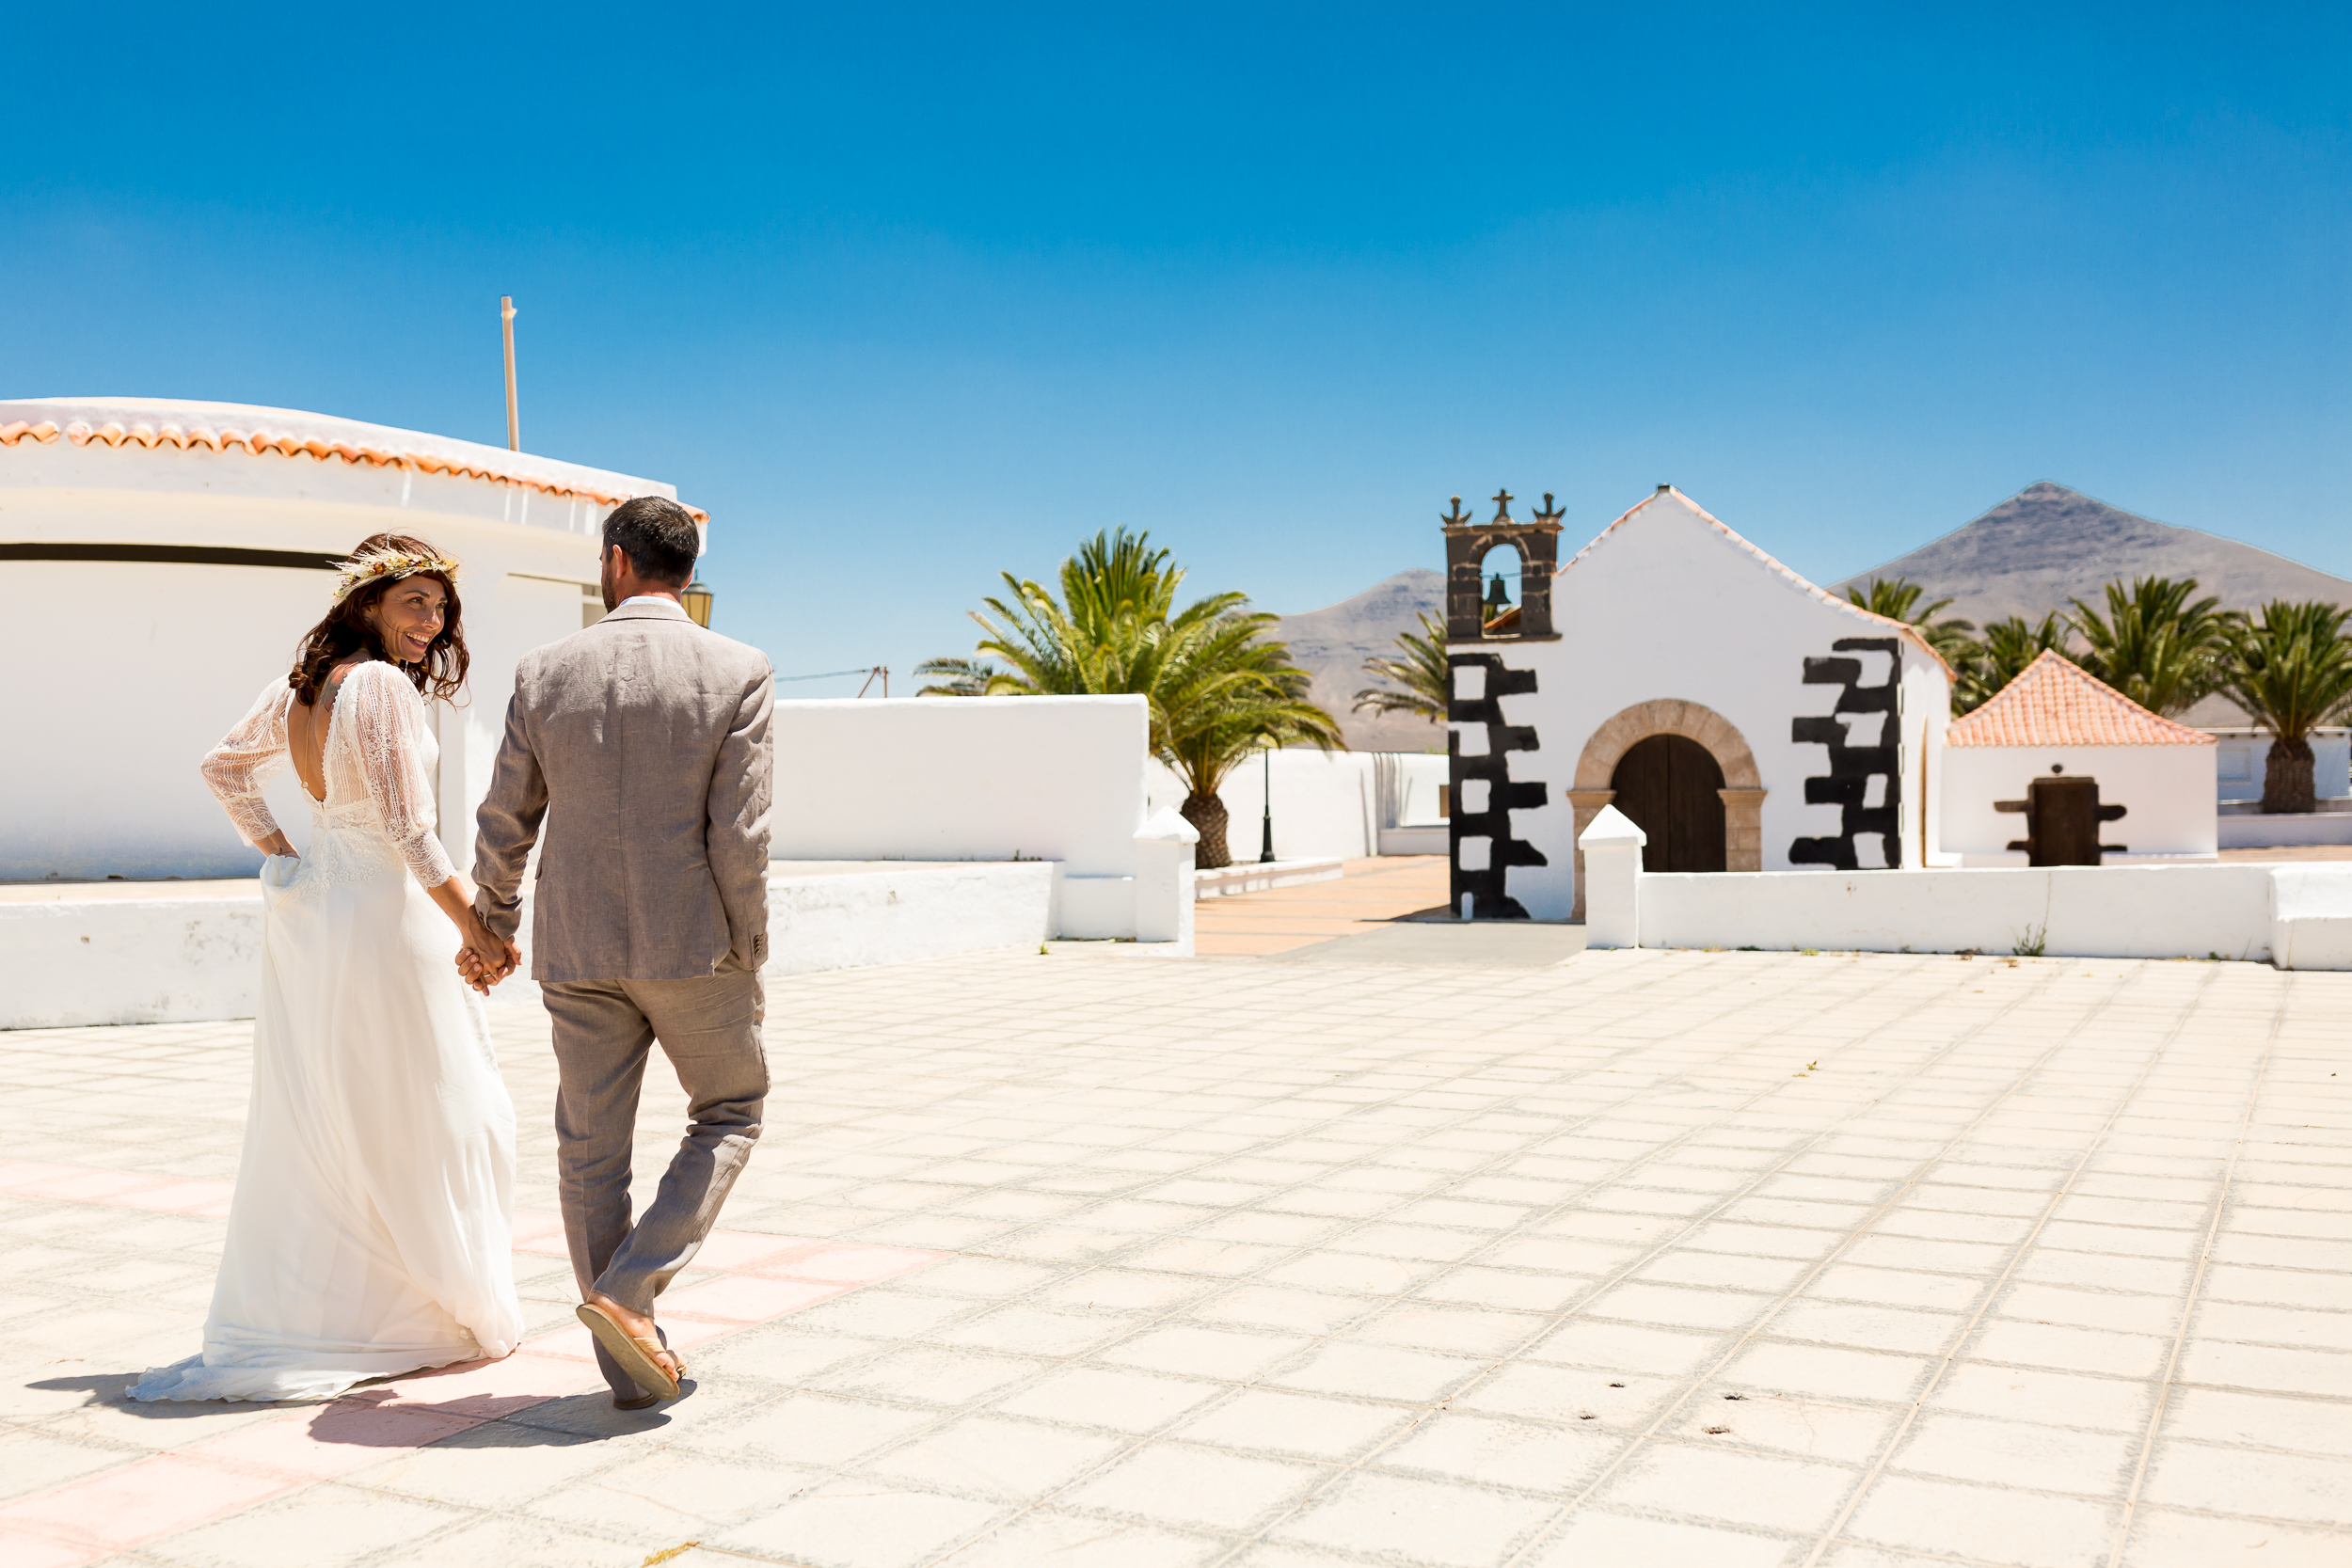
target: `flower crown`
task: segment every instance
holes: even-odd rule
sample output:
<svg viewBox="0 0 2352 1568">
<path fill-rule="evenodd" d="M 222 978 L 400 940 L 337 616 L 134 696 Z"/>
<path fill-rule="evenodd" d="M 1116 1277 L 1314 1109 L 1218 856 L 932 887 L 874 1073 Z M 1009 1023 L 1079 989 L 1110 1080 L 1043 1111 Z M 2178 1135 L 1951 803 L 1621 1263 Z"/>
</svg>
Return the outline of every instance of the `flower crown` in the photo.
<svg viewBox="0 0 2352 1568">
<path fill-rule="evenodd" d="M 360 551 L 340 564 L 331 602 L 338 605 L 358 589 L 378 581 L 397 580 L 414 575 L 430 572 L 443 575 L 454 582 L 460 571 L 459 562 L 431 551 L 405 551 L 381 547 Z"/>
</svg>

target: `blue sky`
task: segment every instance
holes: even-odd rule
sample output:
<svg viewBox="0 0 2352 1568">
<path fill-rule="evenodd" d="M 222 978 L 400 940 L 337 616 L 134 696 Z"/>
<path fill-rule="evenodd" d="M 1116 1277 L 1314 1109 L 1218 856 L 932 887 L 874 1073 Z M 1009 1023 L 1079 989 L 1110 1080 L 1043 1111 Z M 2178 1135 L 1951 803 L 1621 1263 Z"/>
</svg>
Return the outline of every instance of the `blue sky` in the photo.
<svg viewBox="0 0 2352 1568">
<path fill-rule="evenodd" d="M 1449 495 L 1557 492 L 1580 535 L 1668 481 L 1801 571 L 1826 581 L 1902 553 L 2041 478 L 2352 576 L 2352 13 L 2340 7 L 706 8 L 165 8 L 44 9 L 10 19 L 11 156 L 0 182 L 0 394 L 169 395 L 304 407 L 502 444 L 497 296 L 516 295 L 527 448 L 669 481 L 711 514 L 719 624 L 795 673 L 969 650 L 968 609 L 1004 569 L 1043 577 L 1084 533 L 1122 522 L 1176 547 L 1200 590 L 1239 588 L 1278 612 L 1322 607 L 1406 566 L 1442 563 L 1435 520 Z"/>
</svg>

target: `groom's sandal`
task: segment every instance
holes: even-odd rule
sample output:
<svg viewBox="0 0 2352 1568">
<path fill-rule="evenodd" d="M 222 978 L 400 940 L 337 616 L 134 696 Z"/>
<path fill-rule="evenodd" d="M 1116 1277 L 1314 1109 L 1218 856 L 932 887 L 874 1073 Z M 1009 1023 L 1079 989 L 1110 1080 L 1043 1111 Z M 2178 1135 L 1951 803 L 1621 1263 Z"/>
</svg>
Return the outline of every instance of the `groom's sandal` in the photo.
<svg viewBox="0 0 2352 1568">
<path fill-rule="evenodd" d="M 646 1403 L 679 1398 L 677 1375 L 683 1373 L 683 1365 L 656 1339 L 632 1338 L 620 1323 L 594 1303 L 581 1303 L 577 1309 L 577 1316 L 626 1373 L 642 1388 L 649 1391 Z M 641 1408 L 644 1405 L 615 1402 L 621 1408 Z"/>
</svg>

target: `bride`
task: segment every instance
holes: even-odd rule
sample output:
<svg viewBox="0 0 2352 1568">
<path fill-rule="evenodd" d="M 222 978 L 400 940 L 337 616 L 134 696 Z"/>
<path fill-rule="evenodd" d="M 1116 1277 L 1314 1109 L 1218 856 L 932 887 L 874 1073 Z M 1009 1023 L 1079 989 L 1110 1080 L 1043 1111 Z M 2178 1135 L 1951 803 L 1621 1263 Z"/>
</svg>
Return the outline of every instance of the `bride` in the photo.
<svg viewBox="0 0 2352 1568">
<path fill-rule="evenodd" d="M 452 699 L 468 671 L 453 562 L 412 536 L 371 535 L 342 566 L 328 614 L 304 638 L 292 673 L 266 688 L 248 715 L 203 762 L 202 775 L 246 839 L 263 851 L 264 942 L 252 1096 L 226 1245 L 199 1355 L 151 1372 L 128 1392 L 136 1400 L 326 1399 L 363 1380 L 511 1353 L 523 1331 L 510 1261 L 515 1115 L 496 1065 L 481 999 L 468 992 L 452 961 L 460 941 L 481 954 L 503 951 L 471 912 L 473 892 L 437 841 L 431 784 L 437 757 L 424 696 Z M 311 840 L 299 859 L 262 801 L 262 786 L 289 759 L 310 800 Z"/>
</svg>

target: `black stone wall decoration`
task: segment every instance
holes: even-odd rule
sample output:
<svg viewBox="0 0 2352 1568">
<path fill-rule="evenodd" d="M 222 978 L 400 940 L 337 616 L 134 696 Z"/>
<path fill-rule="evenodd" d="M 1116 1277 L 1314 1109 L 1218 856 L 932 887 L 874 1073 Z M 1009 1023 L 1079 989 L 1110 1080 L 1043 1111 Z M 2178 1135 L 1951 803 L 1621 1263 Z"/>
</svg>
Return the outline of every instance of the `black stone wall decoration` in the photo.
<svg viewBox="0 0 2352 1568">
<path fill-rule="evenodd" d="M 1901 807 L 1899 701 L 1901 655 L 1899 639 L 1855 638 L 1833 641 L 1836 653 L 1883 652 L 1890 657 L 1889 673 L 1884 685 L 1859 687 L 1860 659 L 1805 657 L 1802 682 L 1808 685 L 1840 685 L 1844 688 L 1830 717 L 1802 717 L 1792 720 L 1791 737 L 1796 744 L 1824 744 L 1829 751 L 1827 774 L 1804 780 L 1804 800 L 1809 804 L 1836 804 L 1842 808 L 1841 832 L 1835 837 L 1799 837 L 1791 842 L 1788 858 L 1792 864 L 1819 864 L 1850 871 L 1859 869 L 1854 842 L 1857 833 L 1883 833 L 1886 866 L 1899 866 Z M 1876 745 L 1847 745 L 1848 729 L 1837 715 L 1883 713 Z M 1870 777 L 1883 774 L 1886 784 L 1882 805 L 1866 806 Z"/>
<path fill-rule="evenodd" d="M 1500 697 L 1531 693 L 1538 689 L 1535 671 L 1505 669 L 1497 654 L 1450 655 L 1449 673 L 1474 666 L 1485 670 L 1483 695 L 1477 699 L 1450 698 L 1448 719 L 1454 723 L 1485 725 L 1487 745 L 1485 755 L 1466 756 L 1460 752 L 1459 732 L 1448 731 L 1452 809 L 1450 843 L 1452 906 L 1458 917 L 1464 895 L 1470 895 L 1470 919 L 1531 919 L 1524 906 L 1505 893 L 1506 869 L 1515 865 L 1544 866 L 1549 859 L 1531 844 L 1510 835 L 1509 811 L 1542 808 L 1547 802 L 1547 784 L 1511 780 L 1507 772 L 1508 753 L 1540 749 L 1535 727 L 1504 724 Z M 1465 838 L 1489 839 L 1487 864 L 1484 870 L 1465 871 L 1460 855 Z M 1473 814 L 1464 811 L 1466 784 L 1475 779 L 1487 783 L 1486 809 Z"/>
</svg>

